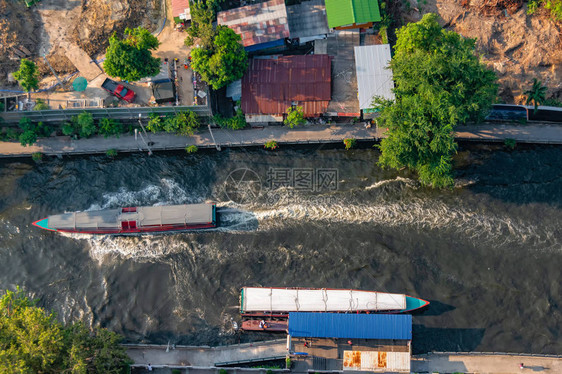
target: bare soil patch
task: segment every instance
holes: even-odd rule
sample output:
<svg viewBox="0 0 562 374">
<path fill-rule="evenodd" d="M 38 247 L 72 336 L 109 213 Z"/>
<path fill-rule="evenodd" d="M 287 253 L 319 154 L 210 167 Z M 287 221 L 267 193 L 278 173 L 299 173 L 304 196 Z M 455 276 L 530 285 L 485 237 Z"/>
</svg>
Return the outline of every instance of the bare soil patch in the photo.
<svg viewBox="0 0 562 374">
<path fill-rule="evenodd" d="M 76 70 L 60 48 L 60 42 L 76 43 L 92 57 L 104 52 L 108 44 L 108 38 L 114 31 L 121 35 L 125 28 L 142 26 L 152 31 L 156 29 L 161 17 L 162 0 L 44 0 L 31 8 L 26 8 L 22 1 L 0 0 L 0 85 L 6 84 L 8 74 L 18 69 L 20 57 L 28 57 L 37 63 L 41 73 L 50 74 L 49 68 L 43 61 L 42 55 L 46 54 L 49 61 L 57 73 L 65 74 Z"/>
<path fill-rule="evenodd" d="M 409 6 L 402 6 L 403 22 L 414 22 L 420 20 L 423 14 L 430 12 L 436 13 L 441 17 L 443 26 L 464 36 L 477 39 L 477 50 L 482 56 L 483 62 L 496 71 L 499 79 L 501 98 L 506 102 L 524 102 L 523 92 L 531 86 L 533 78 L 541 80 L 548 88 L 548 96 L 562 97 L 562 48 L 561 25 L 552 21 L 544 11 L 539 11 L 532 15 L 527 15 L 527 5 L 521 0 L 410 0 Z"/>
<path fill-rule="evenodd" d="M 0 82 L 7 81 L 7 75 L 17 69 L 19 65 L 19 59 L 22 55 L 26 55 L 28 50 L 33 55 L 37 53 L 38 31 L 39 28 L 37 15 L 27 9 L 23 3 L 9 0 L 0 0 Z"/>
</svg>

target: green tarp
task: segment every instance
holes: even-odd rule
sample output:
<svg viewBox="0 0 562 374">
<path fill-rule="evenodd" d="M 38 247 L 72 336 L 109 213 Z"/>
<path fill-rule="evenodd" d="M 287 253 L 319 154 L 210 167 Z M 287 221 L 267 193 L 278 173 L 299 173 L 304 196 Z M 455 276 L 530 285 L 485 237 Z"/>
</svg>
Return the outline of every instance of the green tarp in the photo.
<svg viewBox="0 0 562 374">
<path fill-rule="evenodd" d="M 325 0 L 327 18 L 329 27 L 332 28 L 354 24 L 360 24 L 370 22 L 378 22 L 381 20 L 378 2 L 378 0 Z"/>
</svg>

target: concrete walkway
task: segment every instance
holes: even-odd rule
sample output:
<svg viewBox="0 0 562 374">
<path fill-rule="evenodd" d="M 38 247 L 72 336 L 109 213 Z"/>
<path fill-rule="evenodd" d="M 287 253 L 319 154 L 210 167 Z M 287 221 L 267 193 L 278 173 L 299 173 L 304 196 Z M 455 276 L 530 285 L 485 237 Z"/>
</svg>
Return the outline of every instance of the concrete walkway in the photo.
<svg viewBox="0 0 562 374">
<path fill-rule="evenodd" d="M 485 141 L 503 141 L 505 139 L 513 139 L 520 143 L 557 144 L 562 144 L 562 125 L 543 123 L 520 124 L 519 125 L 507 124 L 488 124 L 468 126 L 458 126 L 456 129 L 456 140 Z"/>
<path fill-rule="evenodd" d="M 267 126 L 263 128 L 252 128 L 238 131 L 221 129 L 212 129 L 215 142 L 207 129 L 203 130 L 191 137 L 178 136 L 169 134 L 149 134 L 147 141 L 152 144 L 152 150 L 178 150 L 190 145 L 195 145 L 201 148 L 215 148 L 215 143 L 222 147 L 254 146 L 263 146 L 268 140 L 276 140 L 280 145 L 287 144 L 342 143 L 344 138 L 353 138 L 359 141 L 377 141 L 384 137 L 385 129 L 367 128 L 362 124 L 348 125 L 312 125 L 293 129 L 283 126 Z M 139 138 L 136 141 L 133 135 L 124 135 L 119 138 L 111 138 L 95 137 L 88 139 L 74 140 L 68 137 L 41 138 L 34 146 L 23 147 L 18 142 L 0 142 L 0 156 L 7 157 L 28 156 L 37 151 L 47 155 L 104 153 L 110 149 L 125 152 L 146 151 L 146 144 Z M 492 124 L 457 127 L 457 140 L 480 141 L 494 141 L 503 142 L 507 137 L 521 143 L 556 144 L 562 144 L 562 125 L 541 124 L 523 125 L 494 125 Z"/>
<path fill-rule="evenodd" d="M 166 353 L 166 346 L 158 345 L 126 345 L 127 353 L 134 362 L 135 365 L 145 365 L 149 363 L 154 366 L 180 366 L 211 367 L 216 363 L 266 358 L 285 356 L 287 354 L 286 345 L 286 339 L 273 340 L 273 341 L 216 347 L 202 347 L 178 346 Z"/>
<path fill-rule="evenodd" d="M 368 140 L 373 141 L 377 139 L 378 134 L 375 128 L 366 128 L 362 125 L 353 125 L 329 126 L 324 125 L 320 126 L 308 126 L 296 129 L 290 129 L 284 126 L 274 126 L 234 131 L 232 130 L 216 129 L 212 130 L 216 143 L 223 147 L 246 146 L 252 145 L 263 146 L 268 140 L 274 140 L 281 144 L 336 143 L 343 143 L 343 138 L 354 138 L 358 140 Z M 64 154 L 77 154 L 104 153 L 109 149 L 132 152 L 141 149 L 146 151 L 146 144 L 139 138 L 136 141 L 133 135 L 125 135 L 118 138 L 111 138 L 95 137 L 87 139 L 74 140 L 68 137 L 62 137 L 42 138 L 33 146 L 24 147 L 14 142 L 0 142 L 0 155 L 7 156 L 24 156 L 39 152 L 49 155 Z M 153 143 L 152 150 L 164 150 L 183 149 L 191 144 L 201 148 L 213 148 L 215 143 L 209 131 L 205 129 L 191 137 L 178 136 L 167 134 L 148 134 L 147 142 Z"/>
<path fill-rule="evenodd" d="M 529 355 L 487 354 L 485 353 L 465 354 L 431 353 L 426 355 L 413 356 L 411 362 L 411 371 L 417 373 L 452 373 L 456 372 L 463 373 L 479 373 L 483 374 L 488 373 L 500 374 L 515 373 L 520 374 L 543 373 L 547 374 L 562 373 L 562 357 L 534 356 Z M 524 368 L 520 369 L 520 363 L 524 363 Z"/>
</svg>

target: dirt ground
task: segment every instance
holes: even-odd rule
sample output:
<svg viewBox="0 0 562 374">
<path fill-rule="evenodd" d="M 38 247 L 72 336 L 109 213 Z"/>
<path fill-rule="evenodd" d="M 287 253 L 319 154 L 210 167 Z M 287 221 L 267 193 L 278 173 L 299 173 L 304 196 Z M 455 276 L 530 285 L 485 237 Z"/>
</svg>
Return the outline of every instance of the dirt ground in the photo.
<svg viewBox="0 0 562 374">
<path fill-rule="evenodd" d="M 466 37 L 477 38 L 477 51 L 482 54 L 482 61 L 495 70 L 499 78 L 500 96 L 506 103 L 521 103 L 525 100 L 522 93 L 530 88 L 534 77 L 540 80 L 549 88 L 547 96 L 562 99 L 562 48 L 561 25 L 551 21 L 545 11 L 541 10 L 532 15 L 526 15 L 527 4 L 520 0 L 421 0 L 409 0 L 411 5 L 402 7 L 402 13 L 405 22 L 414 22 L 420 20 L 423 14 L 430 12 L 438 14 L 442 20 L 442 25 Z M 502 3 L 508 4 L 507 8 L 495 6 Z"/>
<path fill-rule="evenodd" d="M 136 82 L 123 84 L 134 91 L 138 95 L 133 104 L 128 104 L 111 96 L 100 87 L 107 75 L 103 74 L 88 83 L 88 86 L 84 92 L 76 92 L 69 89 L 70 85 L 66 85 L 66 90 L 49 91 L 33 94 L 34 98 L 42 98 L 53 108 L 61 108 L 71 107 L 72 102 L 90 99 L 101 99 L 106 101 L 106 105 L 114 102 L 121 106 L 150 105 L 152 92 L 150 87 L 145 83 Z M 169 62 L 173 63 L 174 58 L 178 58 L 180 66 L 178 70 L 179 81 L 178 92 L 181 105 L 192 105 L 194 92 L 192 81 L 192 71 L 183 68 L 183 63 L 190 50 L 184 45 L 185 32 L 176 31 L 171 15 L 171 8 L 168 0 L 167 13 L 167 20 L 162 31 L 157 35 L 161 44 L 153 54 L 163 60 L 167 58 Z M 67 69 L 67 73 L 77 70 L 64 55 L 64 50 L 57 46 L 52 48 L 53 53 L 48 57 L 51 64 L 55 66 L 57 70 Z M 43 42 L 47 43 L 52 39 L 59 41 L 69 37 L 72 42 L 77 40 L 72 38 L 75 34 L 63 28 L 56 28 L 52 25 L 48 25 L 47 29 L 51 30 L 51 37 Z M 59 15 L 63 14 L 67 19 L 74 20 L 81 15 L 81 8 L 68 4 L 66 9 L 60 6 L 56 10 Z M 46 86 L 56 83 L 55 78 L 51 77 L 43 80 L 41 85 Z M 55 17 L 50 13 L 52 9 L 41 10 L 47 20 L 51 20 Z M 103 54 L 95 54 L 99 60 L 103 58 Z M 84 49 L 92 51 L 84 44 L 80 44 Z M 44 64 L 41 68 L 48 72 L 48 67 Z M 50 2 L 59 0 L 46 0 Z"/>
<path fill-rule="evenodd" d="M 8 74 L 16 70 L 19 64 L 19 58 L 26 57 L 36 61 L 41 74 L 50 74 L 50 70 L 43 60 L 44 54 L 56 72 L 62 75 L 76 70 L 59 46 L 62 41 L 75 43 L 94 58 L 105 51 L 109 36 L 114 32 L 121 34 L 126 27 L 142 26 L 152 31 L 157 29 L 162 18 L 161 14 L 162 0 L 43 0 L 29 9 L 20 1 L 0 0 L 0 85 L 8 84 Z"/>
</svg>

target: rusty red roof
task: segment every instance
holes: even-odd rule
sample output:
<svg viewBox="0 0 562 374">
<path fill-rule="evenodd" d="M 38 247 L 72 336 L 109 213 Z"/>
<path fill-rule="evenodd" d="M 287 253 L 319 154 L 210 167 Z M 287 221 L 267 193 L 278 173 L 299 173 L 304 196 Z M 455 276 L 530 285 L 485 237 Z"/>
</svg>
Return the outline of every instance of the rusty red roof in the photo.
<svg viewBox="0 0 562 374">
<path fill-rule="evenodd" d="M 331 57 L 327 55 L 299 55 L 267 59 L 253 59 L 249 61 L 249 68 L 242 80 L 242 95 L 241 106 L 244 113 L 249 114 L 265 114 L 280 115 L 286 112 L 295 100 L 303 108 L 305 116 L 316 116 L 325 113 L 331 97 Z"/>
<path fill-rule="evenodd" d="M 185 10 L 190 8 L 189 1 L 190 0 L 171 0 L 172 14 L 173 17 L 180 17 L 181 13 L 185 13 Z"/>
<path fill-rule="evenodd" d="M 222 11 L 217 14 L 217 20 L 218 24 L 227 26 L 241 36 L 242 42 L 245 47 L 286 38 L 290 36 L 286 9 L 284 0 L 272 0 L 267 2 L 237 8 L 226 11 Z"/>
</svg>

